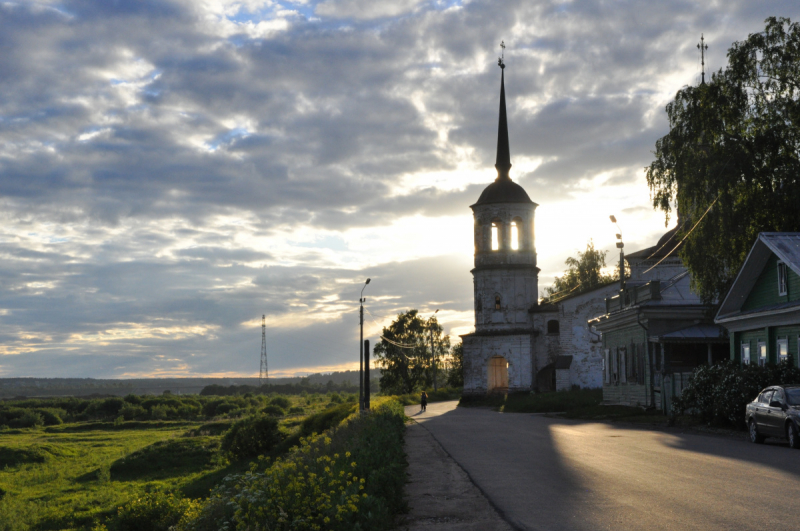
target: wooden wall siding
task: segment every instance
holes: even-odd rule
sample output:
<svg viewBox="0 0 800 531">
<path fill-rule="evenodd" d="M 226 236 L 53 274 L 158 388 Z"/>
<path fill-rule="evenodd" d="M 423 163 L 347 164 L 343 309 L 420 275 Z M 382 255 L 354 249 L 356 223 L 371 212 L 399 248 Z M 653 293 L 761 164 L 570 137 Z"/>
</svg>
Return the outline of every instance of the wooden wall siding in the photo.
<svg viewBox="0 0 800 531">
<path fill-rule="evenodd" d="M 768 261 L 742 307 L 743 311 L 752 310 L 781 303 L 800 299 L 800 280 L 790 269 L 788 274 L 789 278 L 787 284 L 787 295 L 778 295 L 777 256 L 773 254 Z"/>
<path fill-rule="evenodd" d="M 649 353 L 637 358 L 636 363 L 637 367 L 641 359 L 645 359 L 642 376 L 626 378 L 628 382 L 610 383 L 605 383 L 605 373 L 603 377 L 603 402 L 610 403 L 637 406 L 645 406 L 650 405 L 650 389 L 649 385 L 651 368 L 649 361 Z M 647 352 L 647 335 L 644 329 L 636 324 L 632 326 L 602 334 L 604 349 L 608 349 L 613 353 L 618 348 L 624 348 L 632 355 L 627 358 L 630 362 L 633 353 Z M 630 367 L 626 371 L 630 375 Z"/>
<path fill-rule="evenodd" d="M 785 338 L 788 339 L 788 352 L 793 356 L 796 366 L 800 361 L 800 345 L 797 338 L 800 334 L 800 324 L 790 326 L 770 327 L 769 330 L 765 329 L 759 329 L 740 332 L 736 333 L 733 339 L 733 355 L 731 359 L 741 363 L 741 343 L 750 343 L 751 363 L 758 363 L 758 358 L 757 345 L 759 341 L 767 342 L 767 360 L 772 363 L 777 363 L 777 339 Z"/>
</svg>

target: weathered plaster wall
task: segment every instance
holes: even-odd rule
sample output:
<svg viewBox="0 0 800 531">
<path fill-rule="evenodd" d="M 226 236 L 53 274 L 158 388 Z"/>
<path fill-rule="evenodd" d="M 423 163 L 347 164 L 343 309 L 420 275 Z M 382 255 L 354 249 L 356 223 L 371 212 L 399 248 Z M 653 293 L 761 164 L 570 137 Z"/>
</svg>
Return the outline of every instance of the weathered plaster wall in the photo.
<svg viewBox="0 0 800 531">
<path fill-rule="evenodd" d="M 583 388 L 602 388 L 602 375 L 603 353 L 602 344 L 599 335 L 590 331 L 587 321 L 605 313 L 605 297 L 609 297 L 617 293 L 618 285 L 614 284 L 566 299 L 556 304 L 556 311 L 535 313 L 533 327 L 539 332 L 534 339 L 535 366 L 538 371 L 555 361 L 557 355 L 572 355 L 573 359 L 569 373 L 570 386 L 577 385 Z M 547 334 L 547 322 L 553 319 L 559 321 L 559 335 Z"/>
<path fill-rule="evenodd" d="M 531 390 L 531 364 L 530 337 L 527 333 L 518 335 L 486 336 L 471 335 L 463 337 L 464 347 L 464 394 L 486 394 L 488 385 L 488 365 L 489 359 L 495 356 L 503 356 L 509 364 L 508 370 L 509 386 L 509 392 Z"/>
<path fill-rule="evenodd" d="M 497 330 L 530 326 L 530 322 L 528 310 L 536 301 L 538 285 L 535 269 L 489 269 L 474 271 L 475 322 L 477 330 Z M 496 296 L 500 297 L 501 307 L 498 311 L 495 307 Z"/>
</svg>

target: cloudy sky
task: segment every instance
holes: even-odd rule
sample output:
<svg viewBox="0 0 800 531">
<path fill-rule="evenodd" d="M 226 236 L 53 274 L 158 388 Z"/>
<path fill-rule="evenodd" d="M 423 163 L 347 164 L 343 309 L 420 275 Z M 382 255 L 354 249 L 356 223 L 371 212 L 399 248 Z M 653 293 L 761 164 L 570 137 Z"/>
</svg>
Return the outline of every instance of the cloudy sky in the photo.
<svg viewBox="0 0 800 531">
<path fill-rule="evenodd" d="M 729 44 L 763 28 L 767 15 L 798 17 L 797 1 L 547 1 L 301 0 L 49 1 L 0 3 L 0 376 L 103 376 L 258 375 L 262 313 L 266 314 L 269 363 L 273 375 L 352 368 L 358 363 L 358 295 L 368 276 L 366 336 L 372 338 L 398 311 L 438 312 L 448 334 L 466 333 L 472 328 L 472 204 L 493 179 L 500 73 L 496 64 L 500 40 L 506 41 L 506 78 L 513 177 L 538 204 L 536 232 L 541 292 L 564 267 L 564 260 L 593 240 L 599 248 L 612 250 L 615 230 L 607 215 L 617 215 L 629 251 L 652 245 L 664 231 L 664 216 L 652 210 L 642 168 L 651 161 L 655 141 L 669 130 L 663 107 L 680 87 L 699 82 L 700 62 L 696 45 L 703 31 L 709 47 L 706 62 L 713 71 L 723 66 Z"/>
</svg>

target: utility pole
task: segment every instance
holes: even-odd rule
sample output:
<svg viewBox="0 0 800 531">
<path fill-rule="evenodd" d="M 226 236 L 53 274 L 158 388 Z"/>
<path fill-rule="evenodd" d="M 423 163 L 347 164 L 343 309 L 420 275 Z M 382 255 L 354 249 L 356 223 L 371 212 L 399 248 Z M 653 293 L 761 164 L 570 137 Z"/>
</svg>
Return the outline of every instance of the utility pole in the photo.
<svg viewBox="0 0 800 531">
<path fill-rule="evenodd" d="M 259 384 L 261 388 L 268 383 L 268 366 L 266 345 L 265 332 L 265 316 L 266 315 L 262 314 L 262 335 L 261 358 L 259 380 Z"/>
<path fill-rule="evenodd" d="M 609 217 L 612 222 L 616 225 L 619 232 L 616 235 L 617 241 L 616 246 L 620 251 L 619 273 L 620 275 L 620 290 L 621 302 L 622 300 L 622 292 L 624 291 L 625 285 L 624 274 L 625 270 L 624 261 L 624 250 L 623 252 L 624 244 L 622 238 L 621 230 L 614 215 L 610 215 Z"/>
<path fill-rule="evenodd" d="M 364 350 L 367 354 L 364 359 L 364 410 L 370 410 L 370 366 L 369 359 L 370 343 L 368 339 L 363 341 L 363 346 Z"/>
<path fill-rule="evenodd" d="M 364 317 L 363 314 L 363 304 L 365 300 L 363 296 L 363 291 L 370 282 L 371 278 L 368 278 L 362 288 L 360 298 L 360 310 L 359 314 L 360 320 L 360 340 L 359 344 L 360 350 L 359 391 L 359 410 L 364 411 L 364 351 L 363 328 Z"/>
<path fill-rule="evenodd" d="M 438 390 L 437 383 L 437 364 L 433 338 L 433 319 L 437 312 L 438 314 L 439 308 L 434 313 L 434 314 L 431 318 L 431 322 L 429 326 L 430 337 L 431 349 L 433 364 L 433 371 L 434 391 Z"/>
</svg>

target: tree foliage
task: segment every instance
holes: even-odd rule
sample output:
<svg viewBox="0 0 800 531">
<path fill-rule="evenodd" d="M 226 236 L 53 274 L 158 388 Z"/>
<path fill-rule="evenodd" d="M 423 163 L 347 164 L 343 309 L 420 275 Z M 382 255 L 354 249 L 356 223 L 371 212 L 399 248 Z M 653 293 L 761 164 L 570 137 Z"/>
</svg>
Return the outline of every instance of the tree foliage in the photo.
<svg viewBox="0 0 800 531">
<path fill-rule="evenodd" d="M 447 385 L 450 387 L 464 387 L 463 366 L 463 343 L 458 343 L 452 347 L 451 352 L 451 366 L 450 366 L 447 378 Z"/>
<path fill-rule="evenodd" d="M 555 300 L 571 293 L 579 293 L 619 279 L 619 273 L 606 274 L 602 270 L 607 266 L 605 262 L 607 251 L 596 250 L 591 239 L 584 252 L 578 252 L 578 258 L 568 257 L 565 262 L 568 268 L 561 277 L 555 277 L 553 285 L 545 289 L 546 299 Z"/>
<path fill-rule="evenodd" d="M 441 360 L 450 348 L 449 336 L 443 336 L 443 330 L 434 315 L 426 320 L 420 317 L 417 310 L 413 309 L 399 315 L 388 327 L 383 328 L 382 339 L 374 346 L 373 353 L 381 372 L 380 387 L 383 392 L 398 394 L 412 393 L 419 388 L 431 387 L 433 383 L 433 363 L 431 353 L 431 332 L 437 359 Z M 445 377 L 443 371 L 440 376 Z"/>
<path fill-rule="evenodd" d="M 728 52 L 728 66 L 713 75 L 710 83 L 682 88 L 666 107 L 671 131 L 656 142 L 655 159 L 645 171 L 654 207 L 663 211 L 668 222 L 673 204 L 677 204 L 683 222 L 678 238 L 689 234 L 679 254 L 692 275 L 693 288 L 709 303 L 725 295 L 760 231 L 800 231 L 800 101 L 800 26 L 786 18 L 766 19 L 765 30 L 733 44 Z"/>
</svg>

